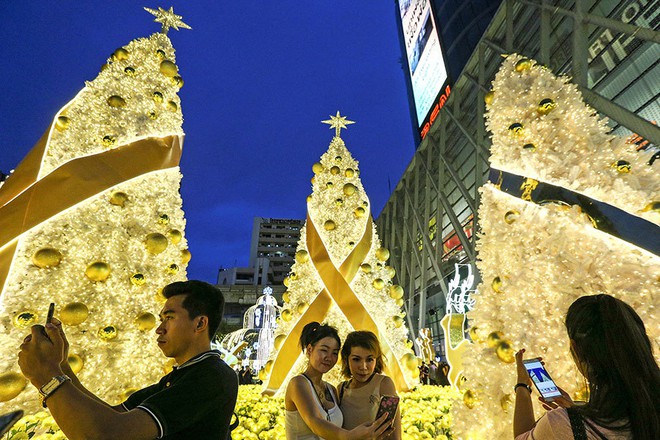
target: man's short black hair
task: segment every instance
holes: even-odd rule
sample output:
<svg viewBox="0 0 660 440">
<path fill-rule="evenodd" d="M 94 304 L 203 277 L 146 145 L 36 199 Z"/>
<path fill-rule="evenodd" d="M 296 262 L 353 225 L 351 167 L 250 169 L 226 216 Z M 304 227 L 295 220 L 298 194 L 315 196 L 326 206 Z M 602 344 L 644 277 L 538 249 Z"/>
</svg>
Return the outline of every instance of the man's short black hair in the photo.
<svg viewBox="0 0 660 440">
<path fill-rule="evenodd" d="M 211 341 L 219 328 L 222 318 L 224 310 L 224 297 L 221 291 L 217 287 L 205 282 L 197 280 L 190 280 L 188 281 L 175 282 L 166 286 L 163 290 L 163 296 L 168 299 L 174 296 L 181 295 L 186 295 L 182 303 L 183 308 L 187 311 L 191 319 L 203 315 L 208 317 L 208 330 Z"/>
</svg>

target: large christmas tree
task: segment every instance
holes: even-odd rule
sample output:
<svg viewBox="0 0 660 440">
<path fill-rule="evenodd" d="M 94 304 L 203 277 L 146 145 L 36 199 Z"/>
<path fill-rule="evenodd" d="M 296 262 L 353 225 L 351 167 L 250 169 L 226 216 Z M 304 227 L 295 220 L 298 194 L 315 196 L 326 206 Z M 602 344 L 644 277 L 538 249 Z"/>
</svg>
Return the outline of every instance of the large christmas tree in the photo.
<svg viewBox="0 0 660 440">
<path fill-rule="evenodd" d="M 511 438 L 513 386 L 516 380 L 513 351 L 525 347 L 528 357 L 543 357 L 548 370 L 557 383 L 576 398 L 585 398 L 585 385 L 569 354 L 569 344 L 563 321 L 569 305 L 579 296 L 606 293 L 626 301 L 640 314 L 653 341 L 660 342 L 660 331 L 655 313 L 660 289 L 660 180 L 645 156 L 635 152 L 634 146 L 610 134 L 606 122 L 584 103 L 578 90 L 567 78 L 554 76 L 548 69 L 518 55 L 510 55 L 504 62 L 493 83 L 493 92 L 487 96 L 487 125 L 492 134 L 490 182 L 481 189 L 479 256 L 478 267 L 482 276 L 474 310 L 468 314 L 474 343 L 464 354 L 463 365 L 465 378 L 463 401 L 455 404 L 452 413 L 457 437 L 467 439 Z M 536 401 L 536 413 L 539 417 L 544 411 Z"/>
<path fill-rule="evenodd" d="M 183 234 L 185 222 L 179 190 L 181 175 L 178 167 L 183 136 L 180 102 L 177 92 L 183 83 L 175 63 L 174 49 L 166 34 L 168 27 L 187 26 L 171 11 L 153 11 L 164 30 L 147 38 L 141 38 L 115 50 L 99 74 L 56 114 L 46 133 L 0 189 L 0 403 L 0 414 L 20 407 L 32 412 L 40 405 L 37 391 L 21 376 L 17 363 L 17 350 L 32 324 L 44 324 L 50 301 L 56 304 L 55 316 L 63 322 L 71 347 L 69 362 L 82 381 L 93 393 L 115 405 L 133 390 L 159 379 L 167 365 L 155 342 L 153 333 L 159 308 L 159 290 L 168 283 L 185 279 L 185 270 L 190 257 Z"/>
<path fill-rule="evenodd" d="M 301 329 L 311 321 L 325 322 L 338 328 L 341 339 L 352 330 L 370 330 L 378 336 L 387 361 L 386 371 L 401 391 L 409 389 L 418 373 L 417 360 L 412 351 L 402 309 L 404 289 L 391 283 L 395 270 L 386 264 L 390 252 L 381 246 L 370 212 L 370 204 L 359 177 L 358 163 L 349 152 L 340 136 L 340 130 L 352 123 L 338 113 L 326 122 L 336 129 L 336 135 L 319 161 L 313 165 L 312 193 L 307 200 L 308 216 L 299 241 L 295 262 L 285 282 L 288 289 L 283 296 L 284 303 L 274 341 L 275 349 L 264 371 L 264 388 L 266 393 L 272 394 L 283 389 L 290 378 L 304 369 L 305 359 L 298 344 Z M 337 367 L 330 374 L 329 380 L 336 383 L 341 380 Z"/>
</svg>

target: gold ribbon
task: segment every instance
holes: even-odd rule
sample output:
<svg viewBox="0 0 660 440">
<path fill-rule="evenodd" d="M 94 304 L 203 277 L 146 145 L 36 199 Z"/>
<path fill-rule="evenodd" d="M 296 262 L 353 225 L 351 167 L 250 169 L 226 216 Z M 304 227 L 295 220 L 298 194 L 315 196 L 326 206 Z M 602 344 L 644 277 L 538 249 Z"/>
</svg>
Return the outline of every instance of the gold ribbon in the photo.
<svg viewBox="0 0 660 440">
<path fill-rule="evenodd" d="M 363 236 L 338 269 L 333 264 L 315 226 L 308 214 L 306 226 L 307 251 L 323 283 L 324 287 L 300 318 L 292 330 L 287 336 L 274 360 L 270 375 L 264 389 L 265 394 L 273 395 L 279 389 L 298 357 L 291 354 L 297 352 L 298 341 L 303 327 L 314 320 L 320 322 L 327 314 L 334 300 L 354 329 L 371 331 L 378 336 L 386 362 L 385 373 L 390 376 L 399 390 L 409 390 L 400 366 L 394 356 L 387 340 L 349 285 L 371 248 L 373 227 L 373 219 L 369 217 Z"/>
<path fill-rule="evenodd" d="M 459 388 L 463 370 L 463 355 L 470 345 L 470 341 L 464 338 L 464 323 L 466 318 L 466 314 L 446 314 L 442 319 L 440 323 L 445 335 L 445 350 L 447 361 L 450 368 L 447 377 L 452 386 Z"/>
<path fill-rule="evenodd" d="M 48 131 L 30 152 L 16 170 L 0 189 L 0 293 L 3 290 L 19 237 L 39 225 L 61 212 L 116 185 L 144 174 L 177 166 L 181 156 L 182 138 L 176 134 L 161 138 L 147 138 L 101 153 L 72 160 L 57 168 L 41 179 L 37 179 L 42 160 L 48 141 Z"/>
</svg>

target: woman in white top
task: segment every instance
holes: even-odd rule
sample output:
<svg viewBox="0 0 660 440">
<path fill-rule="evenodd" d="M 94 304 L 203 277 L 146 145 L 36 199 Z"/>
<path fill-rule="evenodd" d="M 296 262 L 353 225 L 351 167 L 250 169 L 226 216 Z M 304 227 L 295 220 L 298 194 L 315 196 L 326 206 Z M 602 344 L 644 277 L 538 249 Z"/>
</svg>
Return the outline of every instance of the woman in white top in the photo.
<svg viewBox="0 0 660 440">
<path fill-rule="evenodd" d="M 321 439 L 334 440 L 374 439 L 390 433 L 391 427 L 384 423 L 386 414 L 378 420 L 362 424 L 350 430 L 342 429 L 343 416 L 338 404 L 336 388 L 323 380 L 323 374 L 331 370 L 336 364 L 341 343 L 336 328 L 313 321 L 304 327 L 300 339 L 301 347 L 308 358 L 308 366 L 302 374 L 292 378 L 287 387 L 285 395 L 285 425 L 287 440 L 317 440 Z"/>
<path fill-rule="evenodd" d="M 654 358 L 652 346 L 640 317 L 629 305 L 609 295 L 581 296 L 569 307 L 565 323 L 570 342 L 570 352 L 579 370 L 589 382 L 589 400 L 582 405 L 575 405 L 567 394 L 561 389 L 563 395 L 552 402 L 541 400 L 549 411 L 535 423 L 531 397 L 531 380 L 522 362 L 524 348 L 516 354 L 518 383 L 515 387 L 516 399 L 513 425 L 515 440 L 551 440 L 555 439 L 612 440 L 660 440 L 660 370 Z"/>
</svg>

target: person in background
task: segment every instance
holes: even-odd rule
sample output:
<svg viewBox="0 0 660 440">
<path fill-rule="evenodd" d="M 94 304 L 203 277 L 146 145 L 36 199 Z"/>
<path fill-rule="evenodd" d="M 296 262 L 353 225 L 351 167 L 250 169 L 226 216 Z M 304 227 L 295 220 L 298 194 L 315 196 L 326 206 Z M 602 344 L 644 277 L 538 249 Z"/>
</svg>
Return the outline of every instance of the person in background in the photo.
<svg viewBox="0 0 660 440">
<path fill-rule="evenodd" d="M 580 297 L 568 308 L 565 324 L 570 341 L 570 353 L 580 373 L 585 376 L 589 384 L 589 400 L 581 405 L 576 405 L 562 389 L 562 396 L 550 402 L 542 401 L 548 412 L 535 422 L 531 398 L 531 380 L 522 362 L 525 348 L 516 353 L 518 384 L 514 387 L 516 398 L 513 427 L 516 440 L 577 439 L 614 439 L 655 440 L 660 439 L 660 371 L 653 355 L 653 349 L 642 321 L 635 311 L 626 303 L 606 294 Z"/>
<path fill-rule="evenodd" d="M 431 360 L 429 366 L 429 384 L 432 385 L 438 385 L 437 379 L 437 375 L 438 371 L 435 361 Z"/>
<path fill-rule="evenodd" d="M 342 373 L 348 380 L 340 384 L 339 389 L 340 406 L 344 417 L 343 428 L 352 429 L 366 422 L 375 421 L 381 396 L 397 396 L 395 385 L 391 378 L 383 374 L 384 362 L 382 351 L 378 340 L 375 334 L 369 331 L 356 331 L 348 334 L 341 351 L 342 367 Z M 401 422 L 400 411 L 398 408 L 393 423 L 393 430 L 387 438 L 393 440 L 401 440 Z"/>
<path fill-rule="evenodd" d="M 285 427 L 287 440 L 315 440 L 322 439 L 335 440 L 372 439 L 388 433 L 390 426 L 385 423 L 386 415 L 377 420 L 362 424 L 350 430 L 342 429 L 343 415 L 339 406 L 335 387 L 323 380 L 323 375 L 332 369 L 337 362 L 341 342 L 336 329 L 328 325 L 311 322 L 303 328 L 300 338 L 300 345 L 308 360 L 308 365 L 303 373 L 292 378 L 287 386 L 285 394 Z"/>
</svg>

